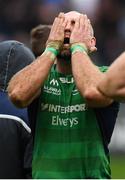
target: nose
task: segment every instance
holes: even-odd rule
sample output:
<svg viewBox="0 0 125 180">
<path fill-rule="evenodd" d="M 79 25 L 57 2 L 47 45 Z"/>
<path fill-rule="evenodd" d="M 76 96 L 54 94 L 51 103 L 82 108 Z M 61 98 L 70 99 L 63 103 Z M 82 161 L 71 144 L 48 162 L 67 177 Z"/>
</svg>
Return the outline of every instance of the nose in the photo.
<svg viewBox="0 0 125 180">
<path fill-rule="evenodd" d="M 72 27 L 71 26 L 71 22 L 67 22 L 65 29 L 65 31 L 70 31 L 71 32 Z"/>
</svg>

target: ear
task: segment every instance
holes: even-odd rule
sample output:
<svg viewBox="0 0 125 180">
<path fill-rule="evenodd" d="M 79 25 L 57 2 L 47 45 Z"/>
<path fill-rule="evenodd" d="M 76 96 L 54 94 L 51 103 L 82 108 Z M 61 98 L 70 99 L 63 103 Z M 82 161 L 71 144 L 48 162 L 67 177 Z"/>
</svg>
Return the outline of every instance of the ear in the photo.
<svg viewBox="0 0 125 180">
<path fill-rule="evenodd" d="M 90 46 L 89 51 L 90 49 L 90 53 L 97 51 L 97 48 L 95 47 L 96 45 L 96 39 L 97 38 L 93 37 L 92 36 L 91 40 L 90 44 L 91 42 Z"/>
</svg>

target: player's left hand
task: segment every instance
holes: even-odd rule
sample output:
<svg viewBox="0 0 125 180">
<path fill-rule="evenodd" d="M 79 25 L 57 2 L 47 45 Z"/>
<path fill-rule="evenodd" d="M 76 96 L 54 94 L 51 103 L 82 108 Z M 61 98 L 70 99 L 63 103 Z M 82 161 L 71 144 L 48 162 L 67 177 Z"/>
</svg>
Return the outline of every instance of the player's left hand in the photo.
<svg viewBox="0 0 125 180">
<path fill-rule="evenodd" d="M 88 49 L 89 52 L 92 52 L 97 50 L 97 47 L 96 49 L 95 44 L 93 45 L 92 41 L 96 39 L 93 36 L 93 32 L 92 27 L 90 21 L 87 17 L 86 15 L 81 14 L 79 18 L 76 19 L 74 27 L 72 33 L 71 32 L 70 43 L 71 45 L 75 43 L 84 43 Z"/>
</svg>

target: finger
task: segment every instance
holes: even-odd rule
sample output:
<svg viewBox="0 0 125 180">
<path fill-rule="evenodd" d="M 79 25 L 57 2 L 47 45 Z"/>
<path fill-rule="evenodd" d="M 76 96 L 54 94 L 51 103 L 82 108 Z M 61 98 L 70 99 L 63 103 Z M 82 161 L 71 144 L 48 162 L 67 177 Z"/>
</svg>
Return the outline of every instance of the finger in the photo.
<svg viewBox="0 0 125 180">
<path fill-rule="evenodd" d="M 58 20 L 57 16 L 54 20 L 51 30 L 50 34 L 52 31 L 54 31 L 56 25 Z"/>
<path fill-rule="evenodd" d="M 88 23 L 91 25 L 90 19 L 88 19 Z"/>
<path fill-rule="evenodd" d="M 65 19 L 64 13 L 60 13 L 58 17 L 59 17 L 59 26 L 62 25 Z"/>
<path fill-rule="evenodd" d="M 53 29 L 56 27 L 59 22 L 60 19 L 58 18 L 62 18 L 64 15 L 64 13 L 60 12 L 59 14 L 55 19 L 53 23 L 52 28 Z"/>
<path fill-rule="evenodd" d="M 66 26 L 68 22 L 68 20 L 64 19 L 61 26 L 63 31 L 64 31 Z"/>
<path fill-rule="evenodd" d="M 85 22 L 84 15 L 82 13 L 80 16 L 80 30 L 83 31 L 84 27 L 84 20 Z"/>
<path fill-rule="evenodd" d="M 56 18 L 53 28 L 54 32 L 56 32 L 60 29 L 62 24 L 64 20 L 64 13 L 60 13 L 58 17 Z"/>
<path fill-rule="evenodd" d="M 64 30 L 66 25 L 66 21 L 65 18 L 64 13 L 60 13 L 59 16 L 58 29 L 57 29 L 60 34 L 61 32 L 62 36 L 64 34 Z M 63 34 L 62 35 L 62 33 L 63 33 Z"/>
<path fill-rule="evenodd" d="M 58 26 L 58 18 L 56 17 L 53 23 L 49 36 L 48 40 L 53 40 L 54 37 Z"/>
<path fill-rule="evenodd" d="M 90 47 L 90 53 L 93 52 L 97 51 L 97 49 L 94 45 L 93 47 Z"/>
<path fill-rule="evenodd" d="M 86 15 L 84 17 L 84 28 L 86 32 L 88 32 L 90 28 L 90 24 Z"/>
<path fill-rule="evenodd" d="M 80 17 L 76 19 L 75 22 L 75 23 L 73 31 L 78 31 L 80 26 Z"/>
<path fill-rule="evenodd" d="M 60 12 L 62 13 L 59 13 L 58 17 L 59 23 L 58 21 L 59 25 L 58 23 L 59 27 L 63 22 L 65 18 L 64 13 Z"/>
<path fill-rule="evenodd" d="M 60 18 L 64 17 L 64 13 L 62 12 L 60 12 L 58 16 Z"/>
</svg>

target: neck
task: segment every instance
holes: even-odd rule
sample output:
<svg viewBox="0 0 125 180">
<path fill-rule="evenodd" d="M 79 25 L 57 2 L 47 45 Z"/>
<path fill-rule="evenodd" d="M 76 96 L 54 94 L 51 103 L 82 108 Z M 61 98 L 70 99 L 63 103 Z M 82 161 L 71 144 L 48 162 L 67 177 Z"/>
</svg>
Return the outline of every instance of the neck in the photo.
<svg viewBox="0 0 125 180">
<path fill-rule="evenodd" d="M 71 62 L 67 62 L 66 60 L 61 60 L 63 59 L 59 60 L 58 58 L 56 66 L 57 71 L 63 74 L 68 74 L 66 75 L 71 74 L 72 74 L 72 71 Z"/>
</svg>

